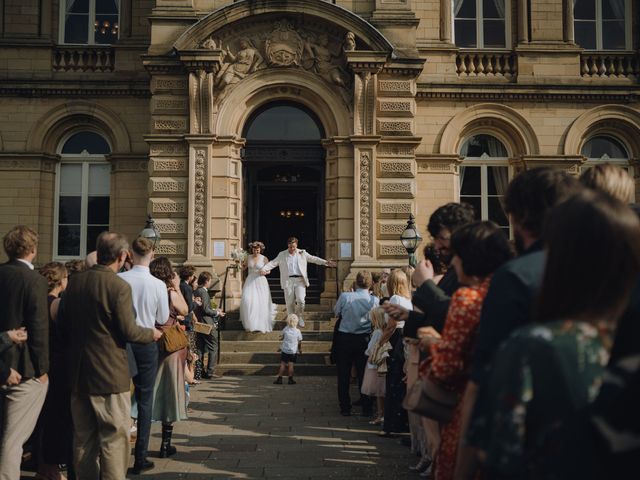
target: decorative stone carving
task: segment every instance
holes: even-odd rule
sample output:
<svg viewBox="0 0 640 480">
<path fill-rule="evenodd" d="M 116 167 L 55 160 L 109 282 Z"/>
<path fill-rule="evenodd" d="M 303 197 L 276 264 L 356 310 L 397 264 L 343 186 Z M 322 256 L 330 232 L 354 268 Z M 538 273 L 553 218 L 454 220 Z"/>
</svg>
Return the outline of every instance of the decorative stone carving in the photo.
<svg viewBox="0 0 640 480">
<path fill-rule="evenodd" d="M 186 169 L 186 159 L 171 159 L 162 158 L 158 159 L 152 159 L 152 170 L 155 172 L 169 173 L 172 172 L 184 172 Z"/>
<path fill-rule="evenodd" d="M 196 255 L 204 255 L 206 236 L 206 227 L 205 223 L 206 215 L 206 210 L 205 203 L 207 196 L 206 180 L 207 176 L 207 172 L 206 149 L 195 149 L 195 167 L 194 171 L 195 181 L 194 204 L 194 219 L 193 223 L 194 227 L 193 253 Z"/>
<path fill-rule="evenodd" d="M 222 91 L 227 86 L 237 83 L 248 75 L 265 67 L 263 57 L 248 38 L 244 37 L 239 40 L 239 49 L 236 54 L 233 54 L 228 47 L 224 50 L 226 63 L 222 66 L 215 79 L 214 86 Z"/>
<path fill-rule="evenodd" d="M 413 166 L 413 161 L 387 161 L 381 160 L 378 165 L 379 176 L 384 177 L 401 177 L 410 178 L 414 177 Z"/>
<path fill-rule="evenodd" d="M 150 201 L 151 207 L 150 209 L 152 213 L 157 214 L 166 214 L 177 213 L 182 214 L 186 213 L 186 199 L 153 198 Z"/>
<path fill-rule="evenodd" d="M 345 37 L 343 45 L 343 49 L 345 52 L 350 51 L 354 51 L 356 48 L 356 42 L 355 35 L 353 32 L 349 31 L 345 34 Z"/>
<path fill-rule="evenodd" d="M 414 112 L 413 111 L 413 103 L 411 100 L 403 101 L 395 101 L 379 100 L 378 107 L 378 111 L 382 114 L 389 116 L 412 116 Z"/>
<path fill-rule="evenodd" d="M 378 148 L 377 152 L 379 157 L 381 156 L 390 157 L 400 157 L 405 156 L 412 157 L 414 154 L 414 147 L 410 146 L 399 145 L 395 145 L 381 144 Z"/>
<path fill-rule="evenodd" d="M 370 234 L 371 219 L 370 202 L 371 191 L 370 174 L 370 168 L 371 160 L 370 153 L 366 152 L 362 152 L 360 156 L 360 217 L 360 255 L 371 255 Z"/>
<path fill-rule="evenodd" d="M 155 78 L 154 81 L 156 90 L 178 90 L 182 91 L 186 90 L 187 86 L 187 81 L 184 79 L 175 79 Z"/>
<path fill-rule="evenodd" d="M 414 183 L 410 181 L 386 180 L 378 180 L 378 193 L 380 197 L 413 198 L 414 194 Z"/>
<path fill-rule="evenodd" d="M 305 43 L 301 36 L 287 20 L 281 20 L 276 23 L 273 30 L 265 42 L 265 51 L 268 64 L 275 67 L 301 66 L 302 62 L 302 55 Z"/>
<path fill-rule="evenodd" d="M 164 240 L 161 240 L 156 247 L 155 251 L 156 255 L 184 255 L 186 250 L 186 245 L 182 242 L 176 242 Z"/>
<path fill-rule="evenodd" d="M 458 164 L 451 162 L 440 162 L 422 161 L 418 161 L 418 171 L 422 173 L 458 173 Z"/>
<path fill-rule="evenodd" d="M 182 235 L 186 233 L 186 226 L 187 224 L 186 219 L 157 219 L 155 222 L 157 229 L 161 235 Z"/>
<path fill-rule="evenodd" d="M 307 41 L 305 44 L 305 50 L 309 55 L 312 63 L 305 63 L 305 68 L 316 73 L 323 78 L 326 82 L 345 88 L 347 87 L 348 79 L 348 75 L 344 67 L 344 54 L 337 55 L 332 52 L 329 46 L 329 40 L 327 34 L 321 33 L 315 42 L 311 34 L 307 34 Z"/>
<path fill-rule="evenodd" d="M 177 179 L 162 177 L 158 178 L 150 178 L 150 188 L 152 193 L 186 193 L 187 188 L 186 187 L 187 183 L 186 179 Z"/>
<path fill-rule="evenodd" d="M 187 103 L 186 99 L 182 98 L 154 98 L 154 112 L 163 111 L 175 111 L 184 112 L 187 108 Z"/>
<path fill-rule="evenodd" d="M 398 242 L 397 244 L 387 244 L 381 243 L 378 245 L 379 255 L 381 257 L 406 257 L 407 253 L 403 245 Z"/>
<path fill-rule="evenodd" d="M 404 218 L 414 211 L 410 202 L 402 201 L 395 201 L 383 200 L 377 202 L 378 206 L 378 213 L 380 217 L 385 218 L 395 218 L 399 217 Z"/>
<path fill-rule="evenodd" d="M 55 172 L 55 164 L 52 160 L 32 159 L 19 159 L 7 160 L 0 157 L 0 171 L 7 170 L 35 171 L 50 172 Z"/>
<path fill-rule="evenodd" d="M 186 120 L 182 119 L 156 119 L 154 122 L 154 130 L 186 130 L 187 125 L 186 124 Z"/>
<path fill-rule="evenodd" d="M 412 95 L 412 83 L 409 81 L 383 80 L 378 81 L 378 87 L 381 94 L 394 95 Z"/>
<path fill-rule="evenodd" d="M 150 149 L 150 156 L 164 156 L 187 155 L 187 148 L 186 144 L 182 143 L 152 143 Z"/>
<path fill-rule="evenodd" d="M 395 237 L 399 237 L 402 233 L 406 227 L 406 223 L 379 223 L 379 234 L 383 236 L 391 237 L 391 236 Z"/>
<path fill-rule="evenodd" d="M 148 165 L 146 161 L 132 160 L 119 160 L 115 161 L 112 161 L 112 172 L 142 172 L 147 171 Z"/>
<path fill-rule="evenodd" d="M 383 134 L 390 135 L 412 135 L 412 123 L 409 121 L 383 121 L 379 120 L 377 125 L 378 131 Z"/>
<path fill-rule="evenodd" d="M 214 50 L 218 49 L 218 44 L 220 43 L 216 41 L 213 37 L 212 35 L 202 42 L 201 47 L 202 48 L 210 50 Z"/>
</svg>

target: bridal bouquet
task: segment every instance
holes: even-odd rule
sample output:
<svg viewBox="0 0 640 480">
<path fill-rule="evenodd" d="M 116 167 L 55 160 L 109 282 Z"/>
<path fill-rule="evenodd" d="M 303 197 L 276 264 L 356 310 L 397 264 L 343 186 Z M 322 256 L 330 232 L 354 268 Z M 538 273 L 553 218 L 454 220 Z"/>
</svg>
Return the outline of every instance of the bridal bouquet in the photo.
<svg viewBox="0 0 640 480">
<path fill-rule="evenodd" d="M 235 248 L 230 252 L 231 256 L 231 257 L 234 261 L 237 269 L 240 269 L 241 264 L 245 261 L 248 255 L 246 251 L 241 248 Z"/>
</svg>

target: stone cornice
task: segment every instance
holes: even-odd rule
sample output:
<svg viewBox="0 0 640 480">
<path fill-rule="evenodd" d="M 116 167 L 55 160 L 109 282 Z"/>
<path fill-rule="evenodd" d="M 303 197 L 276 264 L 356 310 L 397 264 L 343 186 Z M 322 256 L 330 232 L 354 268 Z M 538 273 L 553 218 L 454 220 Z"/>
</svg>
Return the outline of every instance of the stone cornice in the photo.
<svg viewBox="0 0 640 480">
<path fill-rule="evenodd" d="M 387 64 L 386 64 L 382 71 L 385 73 L 395 75 L 407 76 L 411 78 L 417 78 L 423 70 L 426 59 L 416 58 L 397 58 Z"/>
<path fill-rule="evenodd" d="M 141 57 L 144 68 L 150 73 L 155 74 L 180 74 L 184 73 L 184 67 L 182 63 L 175 55 L 170 56 L 166 55 L 165 56 L 155 55 L 142 55 Z"/>
<path fill-rule="evenodd" d="M 598 87 L 583 85 L 551 86 L 542 85 L 536 86 L 528 85 L 524 86 L 514 85 L 470 85 L 460 84 L 455 86 L 439 84 L 419 83 L 416 96 L 419 99 L 451 100 L 498 101 L 506 102 L 510 101 L 543 102 L 560 102 L 629 103 L 640 102 L 640 87 Z"/>
<path fill-rule="evenodd" d="M 0 84 L 0 97 L 29 97 L 33 98 L 54 96 L 75 97 L 132 97 L 147 98 L 152 96 L 149 87 L 149 82 L 134 81 L 130 82 L 124 81 L 82 82 L 63 82 L 55 81 L 37 82 L 29 81 L 14 84 L 7 82 Z"/>
</svg>

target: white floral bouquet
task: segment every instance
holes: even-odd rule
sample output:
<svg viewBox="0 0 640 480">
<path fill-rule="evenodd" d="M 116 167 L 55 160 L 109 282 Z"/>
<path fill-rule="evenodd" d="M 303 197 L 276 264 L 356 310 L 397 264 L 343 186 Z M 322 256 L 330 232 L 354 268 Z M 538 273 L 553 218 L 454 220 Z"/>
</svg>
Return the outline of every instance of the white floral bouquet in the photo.
<svg viewBox="0 0 640 480">
<path fill-rule="evenodd" d="M 248 254 L 244 249 L 240 248 L 234 248 L 230 253 L 232 258 L 236 264 L 237 269 L 241 267 L 240 266 L 246 259 L 248 255 Z"/>
</svg>

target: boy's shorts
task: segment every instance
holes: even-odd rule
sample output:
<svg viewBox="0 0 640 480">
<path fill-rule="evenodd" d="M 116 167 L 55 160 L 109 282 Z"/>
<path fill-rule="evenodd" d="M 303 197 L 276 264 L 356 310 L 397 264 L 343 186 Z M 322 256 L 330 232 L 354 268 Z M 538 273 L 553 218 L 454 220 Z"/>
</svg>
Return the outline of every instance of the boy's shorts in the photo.
<svg viewBox="0 0 640 480">
<path fill-rule="evenodd" d="M 281 353 L 281 361 L 285 363 L 286 363 L 290 362 L 295 363 L 297 359 L 297 354 L 293 354 L 282 352 Z"/>
</svg>

